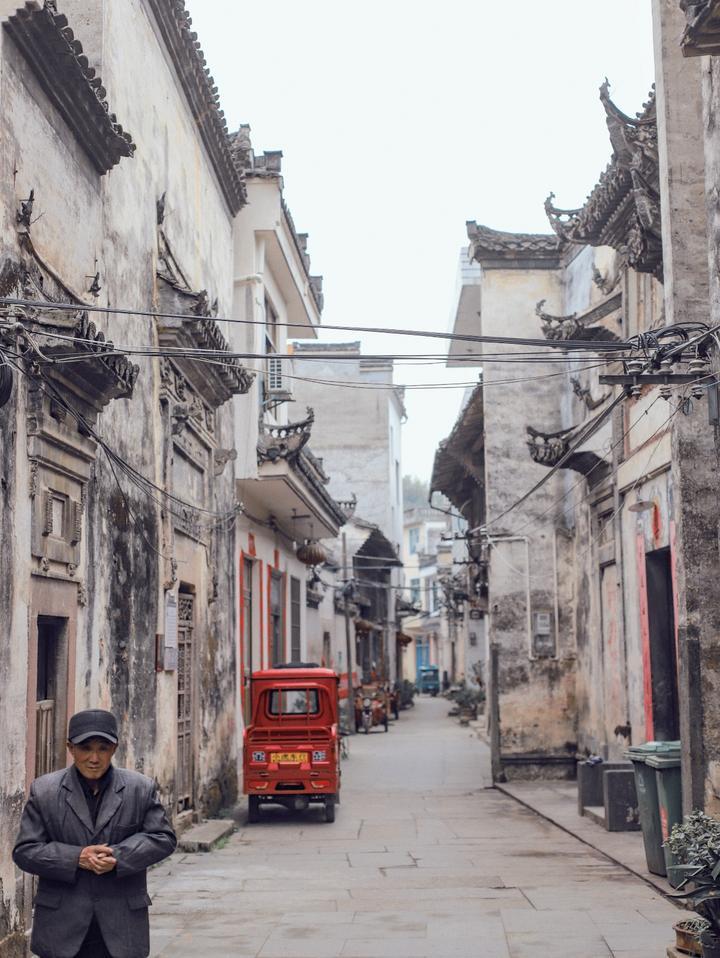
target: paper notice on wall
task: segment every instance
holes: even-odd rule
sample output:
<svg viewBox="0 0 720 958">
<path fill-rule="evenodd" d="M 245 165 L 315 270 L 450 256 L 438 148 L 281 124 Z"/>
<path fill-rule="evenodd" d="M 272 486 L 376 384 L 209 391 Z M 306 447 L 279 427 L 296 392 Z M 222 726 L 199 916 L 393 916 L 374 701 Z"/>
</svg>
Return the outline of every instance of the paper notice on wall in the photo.
<svg viewBox="0 0 720 958">
<path fill-rule="evenodd" d="M 178 656 L 178 619 L 177 596 L 172 592 L 166 592 L 165 617 L 165 638 L 163 668 L 167 671 L 176 669 Z"/>
</svg>

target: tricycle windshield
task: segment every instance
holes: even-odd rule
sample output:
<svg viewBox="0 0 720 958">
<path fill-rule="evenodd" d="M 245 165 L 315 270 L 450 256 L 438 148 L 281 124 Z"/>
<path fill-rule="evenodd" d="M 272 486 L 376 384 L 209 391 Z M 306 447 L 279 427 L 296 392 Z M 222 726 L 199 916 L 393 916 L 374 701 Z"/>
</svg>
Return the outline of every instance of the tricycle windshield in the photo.
<svg viewBox="0 0 720 958">
<path fill-rule="evenodd" d="M 270 693 L 268 709 L 270 715 L 315 715 L 319 713 L 319 703 L 318 690 L 309 688 L 289 688 L 285 689 L 275 689 Z"/>
</svg>

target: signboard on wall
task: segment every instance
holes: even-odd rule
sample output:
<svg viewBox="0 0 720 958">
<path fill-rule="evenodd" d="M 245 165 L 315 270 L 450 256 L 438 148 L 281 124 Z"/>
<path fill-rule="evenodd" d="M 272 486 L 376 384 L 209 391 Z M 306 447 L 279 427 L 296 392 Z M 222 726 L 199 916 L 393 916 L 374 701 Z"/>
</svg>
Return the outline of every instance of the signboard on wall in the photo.
<svg viewBox="0 0 720 958">
<path fill-rule="evenodd" d="M 164 644 L 163 669 L 167 671 L 175 670 L 177 667 L 178 649 L 178 617 L 177 598 L 174 592 L 166 592 L 165 613 Z"/>
</svg>

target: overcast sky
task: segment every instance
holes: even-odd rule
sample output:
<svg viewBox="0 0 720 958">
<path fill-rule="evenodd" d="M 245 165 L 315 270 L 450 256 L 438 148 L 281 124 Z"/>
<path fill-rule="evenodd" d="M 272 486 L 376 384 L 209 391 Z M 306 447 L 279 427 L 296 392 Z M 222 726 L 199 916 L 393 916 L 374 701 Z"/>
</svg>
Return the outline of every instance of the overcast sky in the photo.
<svg viewBox="0 0 720 958">
<path fill-rule="evenodd" d="M 542 203 L 552 189 L 561 207 L 581 206 L 611 154 L 598 88 L 607 75 L 615 102 L 629 114 L 639 110 L 653 82 L 650 0 L 384 0 L 277 0 L 252 3 L 233 0 L 187 0 L 231 129 L 249 121 L 256 151 L 282 149 L 285 195 L 299 231 L 308 232 L 313 272 L 325 275 L 325 323 L 448 330 L 460 247 L 466 242 L 465 221 L 471 219 L 504 230 L 549 231 Z M 408 392 L 402 471 L 429 479 L 435 447 L 452 427 L 463 391 L 456 389 Z M 323 340 L 362 338 L 364 351 L 402 353 L 439 351 L 425 340 L 388 336 L 360 336 L 325 333 Z M 440 365 L 397 367 L 396 382 L 461 382 L 473 377 Z"/>
</svg>

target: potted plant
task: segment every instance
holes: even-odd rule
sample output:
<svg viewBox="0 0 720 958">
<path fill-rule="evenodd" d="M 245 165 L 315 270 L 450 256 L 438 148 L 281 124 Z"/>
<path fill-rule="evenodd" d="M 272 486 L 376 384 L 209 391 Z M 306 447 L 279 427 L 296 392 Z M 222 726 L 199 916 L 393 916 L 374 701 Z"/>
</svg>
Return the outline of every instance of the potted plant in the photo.
<svg viewBox="0 0 720 958">
<path fill-rule="evenodd" d="M 696 939 L 698 930 L 703 958 L 720 958 L 720 823 L 703 812 L 696 810 L 689 814 L 681 824 L 676 824 L 665 844 L 679 864 L 671 866 L 679 894 L 672 896 L 684 899 L 686 904 L 705 919 L 706 925 L 701 929 L 695 929 Z M 676 929 L 676 934 L 687 934 L 688 928 Z"/>
<path fill-rule="evenodd" d="M 470 720 L 477 719 L 478 705 L 482 702 L 484 697 L 482 692 L 465 687 L 458 692 L 455 698 L 456 703 L 459 709 L 460 720 L 461 724 L 468 724 Z"/>
</svg>

